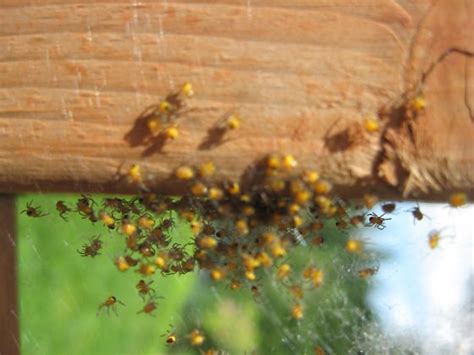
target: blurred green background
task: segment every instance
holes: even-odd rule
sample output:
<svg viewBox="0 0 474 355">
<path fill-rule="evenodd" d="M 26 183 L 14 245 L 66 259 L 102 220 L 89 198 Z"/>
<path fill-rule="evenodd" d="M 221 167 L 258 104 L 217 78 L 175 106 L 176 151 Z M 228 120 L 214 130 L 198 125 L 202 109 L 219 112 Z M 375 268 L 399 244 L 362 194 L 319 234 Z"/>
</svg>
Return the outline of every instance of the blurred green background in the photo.
<svg viewBox="0 0 474 355">
<path fill-rule="evenodd" d="M 380 336 L 372 316 L 365 303 L 369 281 L 358 279 L 356 270 L 373 265 L 373 257 L 349 255 L 343 248 L 347 237 L 332 226 L 325 227 L 323 232 L 326 242 L 322 247 L 299 246 L 286 258 L 301 271 L 305 265 L 316 265 L 325 271 L 325 279 L 321 288 L 305 292 L 303 320 L 295 321 L 291 316 L 291 308 L 294 302 L 289 294 L 270 272 L 259 274 L 257 282 L 258 296 L 252 293 L 248 284 L 237 291 L 231 291 L 226 283 L 213 284 L 205 272 L 196 272 L 181 276 L 154 276 L 153 287 L 159 295 L 163 296 L 154 315 L 136 314 L 144 305 L 134 285 L 143 277 L 132 270 L 122 273 L 118 272 L 113 262 L 115 257 L 123 252 L 123 240 L 117 233 L 108 231 L 99 223 L 94 225 L 76 215 L 71 215 L 65 223 L 55 209 L 56 200 L 64 200 L 70 206 L 74 206 L 78 196 L 62 195 L 22 195 L 17 200 L 18 220 L 19 304 L 22 354 L 198 354 L 210 348 L 217 349 L 222 353 L 239 354 L 313 354 L 315 346 L 320 345 L 327 354 L 377 353 L 375 337 Z M 76 250 L 97 234 L 101 234 L 104 245 L 101 255 L 95 258 L 81 257 Z M 97 307 L 111 295 L 115 296 L 126 305 L 118 305 L 118 316 L 104 311 L 96 317 Z M 40 218 L 31 218 L 19 213 L 31 199 L 50 215 Z M 201 329 L 206 337 L 205 343 L 198 350 L 190 346 L 188 334 L 195 328 Z M 191 238 L 189 226 L 179 222 L 174 231 L 173 240 L 183 242 Z M 170 329 L 177 332 L 178 342 L 172 346 L 167 346 L 162 335 Z M 99 203 L 102 196 L 93 196 Z"/>
</svg>

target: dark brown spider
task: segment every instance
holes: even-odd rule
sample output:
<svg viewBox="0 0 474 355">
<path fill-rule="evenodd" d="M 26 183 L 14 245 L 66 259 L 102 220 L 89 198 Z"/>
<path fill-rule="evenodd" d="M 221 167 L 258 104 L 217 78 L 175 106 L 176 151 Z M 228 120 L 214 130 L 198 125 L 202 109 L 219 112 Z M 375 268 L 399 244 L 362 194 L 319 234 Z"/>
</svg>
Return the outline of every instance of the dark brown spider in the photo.
<svg viewBox="0 0 474 355">
<path fill-rule="evenodd" d="M 80 255 L 84 257 L 90 256 L 93 257 L 100 255 L 99 251 L 102 247 L 102 241 L 100 240 L 100 236 L 95 236 L 89 244 L 84 244 L 81 250 L 77 250 Z"/>
<path fill-rule="evenodd" d="M 26 209 L 22 211 L 20 212 L 22 213 L 26 212 L 27 216 L 32 217 L 42 217 L 48 215 L 46 212 L 46 214 L 41 211 L 40 208 L 41 207 L 33 207 L 32 205 L 33 201 L 27 202 Z"/>
<path fill-rule="evenodd" d="M 394 212 L 396 208 L 396 204 L 392 202 L 390 203 L 386 203 L 381 206 L 382 209 L 384 213 L 390 213 Z"/>
<path fill-rule="evenodd" d="M 383 230 L 386 226 L 384 225 L 385 221 L 390 220 L 392 219 L 390 218 L 384 218 L 382 217 L 386 214 L 385 213 L 379 216 L 376 214 L 372 212 L 373 213 L 368 214 L 369 218 L 369 226 L 372 226 L 380 230 Z"/>
<path fill-rule="evenodd" d="M 137 312 L 137 314 L 141 313 L 145 313 L 151 315 L 157 307 L 158 306 L 158 302 L 155 300 L 159 298 L 164 298 L 160 296 L 154 296 L 149 299 L 149 300 L 141 310 Z"/>
<path fill-rule="evenodd" d="M 144 281 L 146 280 L 141 280 L 137 283 L 136 287 L 139 293 L 139 295 L 143 298 L 141 299 L 145 299 L 145 296 L 155 292 L 155 290 L 151 287 L 150 286 L 153 282 L 153 280 L 148 282 Z"/>
<path fill-rule="evenodd" d="M 67 221 L 66 217 L 64 215 L 72 211 L 70 208 L 65 205 L 65 202 L 60 200 L 61 201 L 57 201 L 56 206 L 57 211 L 59 212 L 59 216 L 65 221 Z"/>
</svg>

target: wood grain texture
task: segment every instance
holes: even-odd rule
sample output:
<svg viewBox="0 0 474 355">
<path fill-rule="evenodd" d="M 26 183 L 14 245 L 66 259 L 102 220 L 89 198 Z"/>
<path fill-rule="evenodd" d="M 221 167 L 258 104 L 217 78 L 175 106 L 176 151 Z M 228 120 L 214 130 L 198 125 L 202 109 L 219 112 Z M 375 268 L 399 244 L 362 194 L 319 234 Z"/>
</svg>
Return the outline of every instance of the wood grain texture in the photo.
<svg viewBox="0 0 474 355">
<path fill-rule="evenodd" d="M 12 195 L 0 195 L 0 298 L 0 355 L 14 355 L 20 353 L 18 326 L 16 267 L 16 235 L 15 200 Z"/>
<path fill-rule="evenodd" d="M 363 138 L 349 149 L 328 149 L 327 136 L 358 124 L 367 114 L 374 114 L 398 98 L 419 80 L 422 73 L 447 48 L 458 47 L 473 51 L 473 6 L 471 0 L 311 0 L 129 1 L 3 0 L 0 6 L 0 191 L 131 191 L 123 182 L 115 182 L 114 176 L 121 164 L 139 163 L 143 167 L 148 185 L 169 193 L 179 192 L 179 188 L 165 180 L 178 165 L 214 160 L 222 176 L 237 177 L 256 159 L 269 152 L 289 152 L 295 154 L 303 165 L 316 168 L 333 181 L 341 191 L 354 196 L 373 189 L 392 198 L 404 194 L 437 199 L 454 190 L 474 191 L 474 169 L 472 105 L 474 101 L 473 58 L 453 54 L 438 65 L 427 80 L 425 91 L 430 106 L 417 123 L 415 139 L 406 139 L 402 131 L 384 130 L 378 135 Z M 185 81 L 193 82 L 196 94 L 189 104 L 194 109 L 181 123 L 179 140 L 166 145 L 162 151 L 144 155 L 145 146 L 129 146 L 124 137 L 142 111 Z M 216 149 L 199 149 L 210 127 L 228 111 L 238 111 L 244 119 L 241 129 L 230 134 L 230 139 Z M 392 165 L 392 159 L 403 172 L 395 179 L 387 179 L 378 167 L 384 161 Z"/>
</svg>

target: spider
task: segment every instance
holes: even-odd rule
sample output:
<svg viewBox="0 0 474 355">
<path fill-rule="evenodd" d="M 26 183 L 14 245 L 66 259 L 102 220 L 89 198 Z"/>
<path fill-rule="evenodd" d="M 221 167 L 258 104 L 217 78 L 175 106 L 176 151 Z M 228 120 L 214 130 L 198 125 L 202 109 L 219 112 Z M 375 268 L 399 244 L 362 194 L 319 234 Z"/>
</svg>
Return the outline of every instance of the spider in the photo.
<svg viewBox="0 0 474 355">
<path fill-rule="evenodd" d="M 136 287 L 141 297 L 144 299 L 147 294 L 154 293 L 155 291 L 154 289 L 149 286 L 153 283 L 153 280 L 148 282 L 144 281 L 145 280 L 141 280 L 137 283 Z"/>
<path fill-rule="evenodd" d="M 57 211 L 59 212 L 59 216 L 65 221 L 67 221 L 67 219 L 64 215 L 72 211 L 70 208 L 65 205 L 65 202 L 60 200 L 61 201 L 57 201 L 56 206 Z"/>
<path fill-rule="evenodd" d="M 105 198 L 103 204 L 104 207 L 110 208 L 122 214 L 126 214 L 130 212 L 131 208 L 128 206 L 127 201 L 116 197 L 112 198 Z"/>
<path fill-rule="evenodd" d="M 241 119 L 237 114 L 227 113 L 207 131 L 207 136 L 204 141 L 200 144 L 199 149 L 202 150 L 207 150 L 219 146 L 228 141 L 232 139 L 228 138 L 225 138 L 227 132 L 234 130 L 239 129 L 241 124 Z"/>
<path fill-rule="evenodd" d="M 161 335 L 161 337 L 165 337 L 166 335 L 166 344 L 168 345 L 172 345 L 176 343 L 178 339 L 177 338 L 176 332 L 173 327 L 170 323 L 169 328 L 166 333 Z"/>
<path fill-rule="evenodd" d="M 202 333 L 199 329 L 194 329 L 189 336 L 190 340 L 192 346 L 201 346 L 205 340 L 205 338 Z"/>
<path fill-rule="evenodd" d="M 295 320 L 299 320 L 303 318 L 304 314 L 302 305 L 298 303 L 296 303 L 292 308 L 291 312 L 292 316 Z"/>
<path fill-rule="evenodd" d="M 40 207 L 33 207 L 32 205 L 33 201 L 27 202 L 26 209 L 22 211 L 20 212 L 22 213 L 26 212 L 27 216 L 32 217 L 42 217 L 48 215 L 47 212 L 45 215 L 40 209 Z"/>
<path fill-rule="evenodd" d="M 364 223 L 364 216 L 362 215 L 356 215 L 351 217 L 350 222 L 353 226 L 357 226 L 363 223 Z"/>
<path fill-rule="evenodd" d="M 114 296 L 109 296 L 105 301 L 105 302 L 98 306 L 97 317 L 104 306 L 107 310 L 107 314 L 110 314 L 110 307 L 114 313 L 118 316 L 116 305 L 116 303 L 120 303 L 120 304 L 125 306 L 125 304 L 119 300 Z"/>
<path fill-rule="evenodd" d="M 260 303 L 262 302 L 262 298 L 261 285 L 259 284 L 255 284 L 250 287 L 250 289 L 253 298 L 256 303 Z"/>
<path fill-rule="evenodd" d="M 365 279 L 376 274 L 378 272 L 379 268 L 379 266 L 377 265 L 378 266 L 365 268 L 358 271 L 358 274 L 360 278 Z"/>
<path fill-rule="evenodd" d="M 432 249 L 436 249 L 438 246 L 441 239 L 440 231 L 438 230 L 434 230 L 430 232 L 428 236 L 429 237 L 428 240 L 429 247 Z"/>
<path fill-rule="evenodd" d="M 410 210 L 408 211 L 411 212 L 414 218 L 413 222 L 414 224 L 417 220 L 419 221 L 423 220 L 424 217 L 428 217 L 426 218 L 430 219 L 430 217 L 424 214 L 421 210 L 418 204 L 417 205 L 417 206 Z"/>
<path fill-rule="evenodd" d="M 92 222 L 94 223 L 98 221 L 98 219 L 94 213 L 92 206 L 96 204 L 94 200 L 93 200 L 89 197 L 87 195 L 81 194 L 82 197 L 76 202 L 77 211 L 83 218 L 87 218 Z"/>
<path fill-rule="evenodd" d="M 156 301 L 157 298 L 164 298 L 160 296 L 159 297 L 155 296 L 154 296 L 149 299 L 149 300 L 141 310 L 137 312 L 137 314 L 142 313 L 144 313 L 152 315 L 152 312 L 157 308 L 158 304 Z"/>
<path fill-rule="evenodd" d="M 161 247 L 166 247 L 170 244 L 171 240 L 169 236 L 164 233 L 163 234 L 162 228 L 158 226 L 150 232 L 146 239 L 150 244 Z"/>
<path fill-rule="evenodd" d="M 94 205 L 96 205 L 96 202 L 90 197 L 84 194 L 81 194 L 82 197 L 78 200 L 76 205 L 77 207 L 78 212 L 88 214 L 90 210 L 89 211 L 88 206 L 89 208 Z"/>
<path fill-rule="evenodd" d="M 396 208 L 396 204 L 392 202 L 388 203 L 386 203 L 381 206 L 382 209 L 384 213 L 390 213 L 394 212 Z"/>
<path fill-rule="evenodd" d="M 154 255 L 155 255 L 155 251 L 152 246 L 149 242 L 146 241 L 138 245 L 138 251 L 145 257 L 150 257 Z"/>
<path fill-rule="evenodd" d="M 382 217 L 386 214 L 385 213 L 379 216 L 376 214 L 372 212 L 373 213 L 368 214 L 369 218 L 369 225 L 367 226 L 372 226 L 380 230 L 382 230 L 386 227 L 383 223 L 387 220 L 391 220 L 391 218 L 384 218 Z"/>
<path fill-rule="evenodd" d="M 111 230 L 115 229 L 115 221 L 114 217 L 103 211 L 99 212 L 99 218 L 101 219 L 105 226 L 109 228 L 109 230 Z"/>
<path fill-rule="evenodd" d="M 462 206 L 466 204 L 467 200 L 467 198 L 466 194 L 462 192 L 457 192 L 459 193 L 455 193 L 450 196 L 449 202 L 451 206 L 457 208 Z"/>
<path fill-rule="evenodd" d="M 171 218 L 167 218 L 163 220 L 162 219 L 160 227 L 164 230 L 166 231 L 174 227 L 175 225 L 174 220 Z"/>
<path fill-rule="evenodd" d="M 188 256 L 187 252 L 184 250 L 185 246 L 186 245 L 179 245 L 178 243 L 174 243 L 168 254 L 171 259 L 178 262 L 182 261 L 184 258 Z"/>
<path fill-rule="evenodd" d="M 102 247 L 102 241 L 100 240 L 100 236 L 96 236 L 90 243 L 91 244 L 84 244 L 82 248 L 82 250 L 77 250 L 80 255 L 84 257 L 90 256 L 93 257 L 100 255 L 99 251 Z"/>
</svg>

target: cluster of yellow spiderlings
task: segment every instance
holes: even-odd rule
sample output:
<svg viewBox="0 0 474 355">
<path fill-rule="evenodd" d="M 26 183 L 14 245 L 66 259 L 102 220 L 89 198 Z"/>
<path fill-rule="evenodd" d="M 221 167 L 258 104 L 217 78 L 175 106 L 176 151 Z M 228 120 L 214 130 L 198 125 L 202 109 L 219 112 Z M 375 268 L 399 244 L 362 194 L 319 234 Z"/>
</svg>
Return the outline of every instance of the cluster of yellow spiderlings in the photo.
<svg viewBox="0 0 474 355">
<path fill-rule="evenodd" d="M 190 97 L 194 94 L 192 86 L 190 83 L 185 83 L 179 91 L 171 93 L 156 106 L 147 116 L 147 120 L 146 124 L 150 134 L 155 137 L 159 135 L 163 135 L 168 139 L 175 139 L 179 136 L 178 124 L 178 120 L 183 114 L 186 108 L 186 104 L 185 99 Z"/>
<path fill-rule="evenodd" d="M 305 316 L 302 301 L 305 291 L 321 287 L 325 278 L 324 270 L 316 265 L 309 265 L 297 276 L 293 267 L 285 257 L 291 249 L 301 244 L 319 248 L 325 241 L 321 231 L 329 220 L 334 221 L 337 228 L 341 230 L 361 226 L 369 226 L 384 230 L 387 216 L 396 209 L 395 203 L 382 204 L 383 214 L 367 213 L 379 201 L 375 195 L 365 195 L 362 205 L 353 205 L 333 194 L 331 182 L 321 177 L 317 170 L 299 170 L 297 160 L 290 154 L 283 155 L 271 154 L 255 164 L 241 180 L 216 182 L 213 176 L 217 168 L 210 161 L 197 166 L 179 166 L 171 176 L 185 186 L 186 193 L 178 198 L 160 196 L 146 188 L 139 165 L 131 165 L 126 176 L 128 182 L 137 186 L 141 192 L 131 199 L 106 198 L 100 207 L 90 196 L 82 195 L 73 209 L 60 200 L 55 206 L 62 218 L 73 212 L 122 234 L 126 251 L 114 259 L 117 270 L 123 272 L 133 269 L 144 277 L 135 286 L 146 305 L 136 313 L 153 314 L 158 304 L 150 277 L 157 273 L 164 275 L 189 273 L 198 268 L 206 271 L 214 282 L 227 283 L 232 290 L 238 290 L 244 285 L 249 285 L 254 295 L 258 295 L 257 279 L 264 273 L 272 273 L 274 277 L 293 298 L 291 316 L 297 321 Z M 152 136 L 163 134 L 170 140 L 178 137 L 177 120 L 185 109 L 185 98 L 193 95 L 193 88 L 187 82 L 178 93 L 169 94 L 147 117 L 147 126 Z M 189 243 L 181 244 L 172 241 L 171 232 L 178 220 L 188 222 L 194 238 Z M 85 257 L 99 256 L 103 244 L 99 237 L 95 237 L 78 252 Z M 241 119 L 231 114 L 217 127 L 223 131 L 239 128 Z M 362 242 L 355 238 L 348 238 L 345 248 L 348 253 L 360 253 L 363 248 Z M 425 107 L 424 99 L 416 98 L 407 108 L 407 114 L 414 115 Z M 201 346 L 205 339 L 200 330 L 194 330 L 189 336 L 192 346 Z M 450 203 L 454 208 L 466 204 L 466 194 L 458 193 L 451 196 Z M 98 309 L 111 309 L 116 313 L 116 304 L 124 304 L 111 295 Z M 364 128 L 370 133 L 378 131 L 379 123 L 375 118 L 366 118 Z M 364 280 L 378 272 L 378 266 L 358 270 L 358 276 Z M 32 217 L 45 216 L 40 210 L 29 203 L 25 212 Z M 430 248 L 436 248 L 440 239 L 439 233 L 433 231 L 429 238 Z M 423 213 L 416 206 L 411 212 L 416 220 L 423 220 Z M 176 333 L 168 332 L 166 343 L 172 345 L 177 341 Z"/>
<path fill-rule="evenodd" d="M 180 166 L 174 172 L 174 178 L 184 185 L 187 191 L 182 198 L 163 197 L 144 189 L 142 193 L 132 199 L 106 198 L 100 208 L 93 199 L 84 195 L 77 201 L 75 211 L 93 222 L 99 222 L 109 229 L 116 230 L 123 235 L 127 252 L 115 258 L 116 269 L 123 272 L 133 268 L 144 277 L 149 277 L 158 272 L 164 275 L 189 273 L 197 267 L 208 272 L 211 279 L 216 282 L 228 282 L 231 289 L 237 290 L 245 283 L 254 283 L 262 269 L 273 270 L 276 279 L 288 290 L 296 301 L 291 314 L 296 319 L 303 317 L 303 310 L 299 301 L 303 296 L 303 290 L 320 287 L 324 280 L 324 271 L 314 266 L 308 266 L 300 276 L 308 285 L 300 285 L 290 281 L 293 268 L 284 258 L 293 247 L 303 244 L 319 247 L 325 243 L 321 230 L 330 218 L 340 230 L 363 225 L 384 229 L 386 221 L 392 218 L 383 217 L 396 209 L 395 203 L 386 203 L 381 206 L 383 214 L 365 213 L 364 209 L 371 209 L 379 201 L 375 195 L 365 195 L 362 206 L 353 206 L 332 194 L 332 184 L 313 170 L 298 171 L 298 163 L 292 155 L 270 155 L 254 165 L 250 175 L 244 177 L 245 185 L 240 181 L 213 182 L 212 177 L 217 169 L 212 162 L 206 162 L 198 166 Z M 188 222 L 194 239 L 185 245 L 172 242 L 170 234 L 178 218 Z M 151 295 L 150 283 L 142 280 L 136 285 L 141 297 L 150 296 L 141 313 L 152 313 L 156 307 L 156 300 Z M 99 254 L 103 242 L 97 237 L 82 247 L 81 255 L 93 257 Z M 131 165 L 128 174 L 129 181 L 141 187 L 143 183 L 139 166 Z M 363 248 L 362 241 L 350 237 L 345 245 L 348 253 L 360 253 Z M 466 203 L 466 194 L 452 194 L 450 204 L 457 207 Z M 65 205 L 63 201 L 58 201 L 56 208 L 62 217 L 73 210 Z M 358 271 L 361 278 L 366 278 L 376 273 L 378 268 L 367 268 Z M 416 221 L 424 218 L 418 206 L 411 211 Z M 432 247 L 439 242 L 439 234 L 433 233 L 428 244 Z"/>
<path fill-rule="evenodd" d="M 139 115 L 130 131 L 125 136 L 125 140 L 129 142 L 132 146 L 139 145 L 143 145 L 147 147 L 143 154 L 144 155 L 161 152 L 165 145 L 170 141 L 176 140 L 179 136 L 180 132 L 179 125 L 189 114 L 192 110 L 188 101 L 194 94 L 192 84 L 188 82 L 182 85 L 180 89 L 169 93 L 157 104 L 152 105 L 148 107 Z M 207 136 L 199 146 L 199 149 L 208 149 L 219 146 L 228 140 L 227 132 L 240 128 L 241 120 L 239 116 L 235 113 L 228 113 L 214 124 L 208 131 Z M 136 180 L 133 173 L 128 179 Z"/>
</svg>

